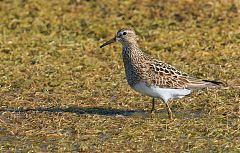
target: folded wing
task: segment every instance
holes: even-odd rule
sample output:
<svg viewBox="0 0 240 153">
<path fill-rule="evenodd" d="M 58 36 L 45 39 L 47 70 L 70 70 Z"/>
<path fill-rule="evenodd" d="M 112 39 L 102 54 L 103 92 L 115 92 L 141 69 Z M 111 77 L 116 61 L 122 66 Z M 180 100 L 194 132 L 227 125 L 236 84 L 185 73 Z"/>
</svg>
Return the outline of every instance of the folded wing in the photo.
<svg viewBox="0 0 240 153">
<path fill-rule="evenodd" d="M 190 76 L 185 73 L 178 70 L 174 67 L 170 65 L 165 63 L 158 60 L 152 59 L 153 60 L 149 60 L 148 67 L 144 76 L 147 76 L 147 78 L 142 78 L 145 79 L 147 83 L 158 86 L 162 88 L 184 88 L 193 90 L 198 89 L 206 88 L 207 87 L 211 87 L 209 88 L 220 86 L 218 85 L 222 82 L 204 80 L 198 79 Z"/>
</svg>

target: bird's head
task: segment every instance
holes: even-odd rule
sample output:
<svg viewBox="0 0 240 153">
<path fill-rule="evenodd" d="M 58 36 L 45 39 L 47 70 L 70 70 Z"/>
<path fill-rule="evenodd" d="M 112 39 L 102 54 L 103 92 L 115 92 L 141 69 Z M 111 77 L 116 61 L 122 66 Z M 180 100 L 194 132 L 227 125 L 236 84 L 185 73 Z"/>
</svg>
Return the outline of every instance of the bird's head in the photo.
<svg viewBox="0 0 240 153">
<path fill-rule="evenodd" d="M 116 33 L 115 37 L 106 42 L 99 47 L 102 48 L 105 46 L 106 46 L 115 42 L 120 42 L 123 46 L 126 45 L 133 44 L 137 43 L 137 35 L 136 35 L 134 30 L 130 28 L 125 28 L 121 29 Z"/>
</svg>

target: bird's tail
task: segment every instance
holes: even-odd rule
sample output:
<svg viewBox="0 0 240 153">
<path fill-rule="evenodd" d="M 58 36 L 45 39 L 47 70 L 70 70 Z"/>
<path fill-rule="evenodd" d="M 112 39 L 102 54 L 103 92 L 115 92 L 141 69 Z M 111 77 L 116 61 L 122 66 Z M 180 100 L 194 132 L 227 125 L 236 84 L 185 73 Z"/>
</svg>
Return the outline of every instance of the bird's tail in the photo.
<svg viewBox="0 0 240 153">
<path fill-rule="evenodd" d="M 222 82 L 210 80 L 202 80 L 202 81 L 210 84 L 214 86 L 218 86 L 224 83 L 222 83 Z"/>
<path fill-rule="evenodd" d="M 219 86 L 223 83 L 218 81 L 204 80 L 197 79 L 194 79 L 190 80 L 190 81 L 187 86 L 188 86 L 189 89 L 195 89 L 210 88 L 214 88 L 221 87 Z"/>
</svg>

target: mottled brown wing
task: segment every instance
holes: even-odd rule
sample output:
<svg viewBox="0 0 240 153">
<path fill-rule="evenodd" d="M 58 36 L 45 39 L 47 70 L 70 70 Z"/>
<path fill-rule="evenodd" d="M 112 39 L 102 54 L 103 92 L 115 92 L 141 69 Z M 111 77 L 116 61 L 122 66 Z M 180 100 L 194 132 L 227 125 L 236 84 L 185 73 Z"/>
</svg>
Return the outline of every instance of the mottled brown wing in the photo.
<svg viewBox="0 0 240 153">
<path fill-rule="evenodd" d="M 148 68 L 149 69 L 145 68 L 145 75 L 143 76 L 148 76 L 144 78 L 148 84 L 155 85 L 164 88 L 186 88 L 194 90 L 195 89 L 199 89 L 209 87 L 214 87 L 218 86 L 221 82 L 211 81 L 198 79 L 193 77 L 191 77 L 185 73 L 178 70 L 174 67 L 170 65 L 160 61 L 153 59 L 149 60 L 148 60 L 147 64 L 146 64 Z"/>
<path fill-rule="evenodd" d="M 142 80 L 144 80 L 150 85 L 155 85 L 164 88 L 186 88 L 188 85 L 189 81 L 188 79 L 190 78 L 187 74 L 177 70 L 177 69 L 170 65 L 160 61 L 152 58 L 148 56 L 144 56 L 148 59 L 145 59 L 145 63 L 142 64 L 142 68 L 141 69 L 143 73 L 142 74 Z"/>
</svg>

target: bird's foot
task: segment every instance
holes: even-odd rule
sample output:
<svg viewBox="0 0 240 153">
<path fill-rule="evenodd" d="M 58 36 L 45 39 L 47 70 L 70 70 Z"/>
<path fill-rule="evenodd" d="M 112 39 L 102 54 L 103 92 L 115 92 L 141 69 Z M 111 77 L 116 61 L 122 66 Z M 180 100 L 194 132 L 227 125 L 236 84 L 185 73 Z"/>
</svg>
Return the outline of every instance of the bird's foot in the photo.
<svg viewBox="0 0 240 153">
<path fill-rule="evenodd" d="M 155 114 L 156 110 L 154 109 L 152 109 L 151 112 L 151 114 Z"/>
</svg>

